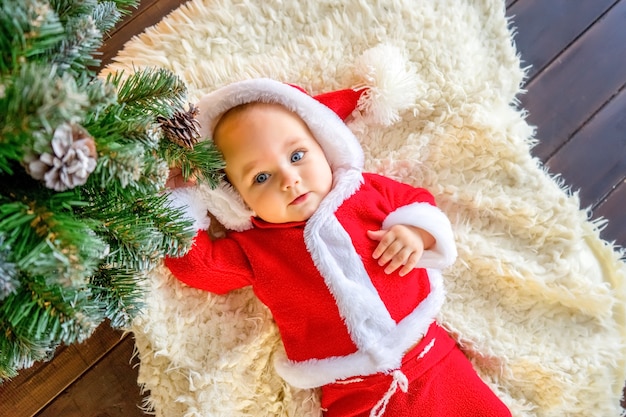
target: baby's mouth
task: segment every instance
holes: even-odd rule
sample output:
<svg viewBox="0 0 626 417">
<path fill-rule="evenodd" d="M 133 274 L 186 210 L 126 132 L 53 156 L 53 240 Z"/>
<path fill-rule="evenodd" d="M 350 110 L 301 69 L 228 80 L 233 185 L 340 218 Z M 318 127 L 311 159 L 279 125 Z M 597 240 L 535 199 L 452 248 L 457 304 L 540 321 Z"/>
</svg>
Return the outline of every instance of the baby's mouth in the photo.
<svg viewBox="0 0 626 417">
<path fill-rule="evenodd" d="M 289 205 L 297 205 L 302 203 L 305 202 L 308 197 L 309 193 L 309 192 L 302 194 L 297 197 L 293 200 L 291 201 Z"/>
</svg>

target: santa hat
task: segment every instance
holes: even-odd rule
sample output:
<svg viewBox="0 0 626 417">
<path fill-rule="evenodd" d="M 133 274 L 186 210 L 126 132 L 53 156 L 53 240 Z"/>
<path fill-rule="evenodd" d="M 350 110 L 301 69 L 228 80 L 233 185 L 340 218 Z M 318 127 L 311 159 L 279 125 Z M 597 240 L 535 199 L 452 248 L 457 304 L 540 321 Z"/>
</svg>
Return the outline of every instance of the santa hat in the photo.
<svg viewBox="0 0 626 417">
<path fill-rule="evenodd" d="M 282 105 L 296 114 L 305 122 L 324 151 L 333 172 L 335 184 L 352 189 L 359 185 L 338 181 L 347 172 L 357 171 L 359 175 L 363 165 L 363 153 L 360 145 L 349 125 L 363 123 L 370 125 L 390 125 L 400 119 L 400 112 L 414 105 L 418 92 L 417 77 L 399 48 L 383 44 L 364 52 L 354 64 L 354 74 L 359 81 L 351 88 L 338 90 L 313 96 L 298 86 L 267 78 L 249 79 L 229 84 L 202 97 L 198 103 L 200 131 L 201 137 L 210 139 L 216 125 L 224 113 L 236 106 L 253 102 L 273 103 Z M 187 213 L 195 220 L 197 228 L 208 228 L 207 210 L 214 214 L 220 222 L 230 229 L 243 230 L 250 227 L 250 216 L 254 214 L 248 210 L 229 184 L 225 183 L 213 191 L 202 185 L 193 188 L 174 190 L 172 194 L 173 204 L 187 207 Z"/>
</svg>

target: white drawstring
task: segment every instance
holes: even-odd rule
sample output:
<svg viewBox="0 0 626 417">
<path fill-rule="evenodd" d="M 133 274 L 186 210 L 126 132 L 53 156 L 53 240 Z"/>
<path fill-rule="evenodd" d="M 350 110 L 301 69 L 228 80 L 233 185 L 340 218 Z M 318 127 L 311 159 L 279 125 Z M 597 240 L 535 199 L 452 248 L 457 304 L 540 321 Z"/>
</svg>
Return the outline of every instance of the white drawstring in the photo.
<svg viewBox="0 0 626 417">
<path fill-rule="evenodd" d="M 433 338 L 430 342 L 423 350 L 419 355 L 417 358 L 417 360 L 421 359 L 431 350 L 435 343 L 436 339 L 437 338 Z"/>
<path fill-rule="evenodd" d="M 336 384 L 341 384 L 345 385 L 353 383 L 356 383 L 364 381 L 364 379 L 359 377 L 357 377 L 353 378 L 344 380 L 340 380 L 333 382 Z"/>
<path fill-rule="evenodd" d="M 387 406 L 391 398 L 396 392 L 399 387 L 402 392 L 406 393 L 408 390 L 408 380 L 404 373 L 400 370 L 393 370 L 392 375 L 393 379 L 388 390 L 378 403 L 373 407 L 370 413 L 370 417 L 380 417 L 384 415 Z"/>
</svg>

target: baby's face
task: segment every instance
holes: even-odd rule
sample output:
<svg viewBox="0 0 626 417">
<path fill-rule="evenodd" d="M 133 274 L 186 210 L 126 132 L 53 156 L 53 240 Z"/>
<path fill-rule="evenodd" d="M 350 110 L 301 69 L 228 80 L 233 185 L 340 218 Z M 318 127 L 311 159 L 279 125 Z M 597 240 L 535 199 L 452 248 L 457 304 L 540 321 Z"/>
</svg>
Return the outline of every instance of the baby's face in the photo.
<svg viewBox="0 0 626 417">
<path fill-rule="evenodd" d="M 282 223 L 307 220 L 315 211 L 324 197 L 330 192 L 332 184 L 332 172 L 324 153 L 304 122 L 295 114 L 278 104 L 253 104 L 240 111 L 225 116 L 220 122 L 214 134 L 214 139 L 225 160 L 227 177 L 246 203 L 256 214 L 259 218 L 271 223 Z"/>
</svg>

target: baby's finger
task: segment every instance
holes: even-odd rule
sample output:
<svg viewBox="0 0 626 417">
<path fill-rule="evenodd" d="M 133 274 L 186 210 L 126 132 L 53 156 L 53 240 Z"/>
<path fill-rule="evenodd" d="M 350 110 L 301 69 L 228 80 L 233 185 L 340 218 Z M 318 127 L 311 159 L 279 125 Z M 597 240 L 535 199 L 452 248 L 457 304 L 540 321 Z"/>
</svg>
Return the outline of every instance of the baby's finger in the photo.
<svg viewBox="0 0 626 417">
<path fill-rule="evenodd" d="M 393 257 L 390 262 L 385 269 L 385 273 L 389 274 L 394 272 L 400 267 L 406 264 L 410 258 L 411 254 L 411 250 L 407 248 L 403 247 Z"/>
<path fill-rule="evenodd" d="M 403 250 L 403 246 L 401 242 L 394 240 L 385 248 L 382 254 L 378 259 L 378 263 L 380 266 L 384 266 L 393 259 Z M 382 241 L 379 245 L 379 248 L 383 243 Z"/>
<path fill-rule="evenodd" d="M 419 252 L 412 252 L 408 258 L 406 262 L 402 268 L 399 272 L 400 276 L 404 276 L 410 272 L 416 267 L 418 262 L 421 257 Z"/>
<path fill-rule="evenodd" d="M 376 231 L 368 231 L 368 235 L 371 239 L 379 241 L 379 243 L 374 251 L 372 255 L 374 259 L 378 259 L 385 253 L 389 246 L 393 243 L 394 239 L 393 235 L 390 235 L 387 231 L 383 230 Z"/>
<path fill-rule="evenodd" d="M 373 240 L 377 241 L 381 241 L 385 235 L 385 231 L 383 230 L 375 230 L 377 231 L 368 230 L 367 233 L 368 237 Z M 372 254 L 372 255 L 374 259 L 378 259 L 382 254 L 383 253 L 386 246 L 382 247 L 380 243 L 379 243 Z"/>
<path fill-rule="evenodd" d="M 397 258 L 393 258 L 389 264 L 385 267 L 384 271 L 386 274 L 390 274 L 397 270 L 401 265 L 402 267 L 402 261 L 397 260 Z"/>
</svg>

